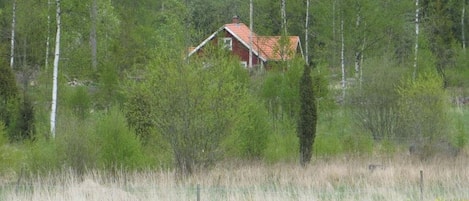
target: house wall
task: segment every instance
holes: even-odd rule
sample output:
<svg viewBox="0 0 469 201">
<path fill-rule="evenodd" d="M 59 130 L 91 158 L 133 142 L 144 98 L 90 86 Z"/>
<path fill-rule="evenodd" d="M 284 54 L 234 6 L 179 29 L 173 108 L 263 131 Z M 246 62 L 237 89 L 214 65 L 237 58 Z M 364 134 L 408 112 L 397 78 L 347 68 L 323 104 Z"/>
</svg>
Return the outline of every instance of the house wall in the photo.
<svg viewBox="0 0 469 201">
<path fill-rule="evenodd" d="M 224 31 L 221 37 L 228 37 L 232 38 L 232 50 L 233 54 L 238 56 L 239 57 L 241 61 L 246 61 L 249 65 L 249 49 L 246 47 L 232 35 L 229 32 L 225 31 Z M 253 66 L 258 65 L 260 65 L 260 60 L 253 52 L 253 60 L 252 62 Z"/>
</svg>

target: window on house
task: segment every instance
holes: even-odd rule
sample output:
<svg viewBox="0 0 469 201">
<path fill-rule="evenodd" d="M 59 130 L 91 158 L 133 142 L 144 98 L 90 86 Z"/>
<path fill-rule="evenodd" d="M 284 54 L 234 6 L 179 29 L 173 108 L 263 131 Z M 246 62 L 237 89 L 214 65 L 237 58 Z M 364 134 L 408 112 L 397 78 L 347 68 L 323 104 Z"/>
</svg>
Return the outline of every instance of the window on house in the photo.
<svg viewBox="0 0 469 201">
<path fill-rule="evenodd" d="M 225 38 L 221 38 L 220 41 L 220 42 L 223 48 L 225 48 L 231 51 L 232 49 L 232 38 L 226 37 Z"/>
<path fill-rule="evenodd" d="M 247 65 L 247 61 L 241 61 L 240 63 L 242 67 L 247 68 L 248 64 Z"/>
</svg>

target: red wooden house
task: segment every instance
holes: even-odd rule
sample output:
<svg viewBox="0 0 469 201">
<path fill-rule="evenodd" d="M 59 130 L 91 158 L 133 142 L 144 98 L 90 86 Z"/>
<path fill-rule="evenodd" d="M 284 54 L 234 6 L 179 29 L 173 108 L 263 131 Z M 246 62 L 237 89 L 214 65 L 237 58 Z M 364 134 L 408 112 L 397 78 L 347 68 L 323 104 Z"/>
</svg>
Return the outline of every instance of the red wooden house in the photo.
<svg viewBox="0 0 469 201">
<path fill-rule="evenodd" d="M 239 18 L 235 15 L 231 24 L 226 24 L 221 27 L 197 46 L 189 50 L 189 57 L 196 53 L 201 52 L 204 46 L 210 42 L 222 45 L 240 58 L 241 64 L 247 67 L 249 63 L 249 51 L 252 43 L 252 62 L 253 66 L 268 67 L 273 62 L 289 60 L 298 55 L 303 56 L 300 40 L 299 36 L 288 36 L 288 43 L 285 43 L 284 48 L 281 48 L 280 42 L 281 36 L 259 36 L 252 31 L 252 41 L 250 41 L 251 29 L 243 23 L 239 22 Z"/>
</svg>

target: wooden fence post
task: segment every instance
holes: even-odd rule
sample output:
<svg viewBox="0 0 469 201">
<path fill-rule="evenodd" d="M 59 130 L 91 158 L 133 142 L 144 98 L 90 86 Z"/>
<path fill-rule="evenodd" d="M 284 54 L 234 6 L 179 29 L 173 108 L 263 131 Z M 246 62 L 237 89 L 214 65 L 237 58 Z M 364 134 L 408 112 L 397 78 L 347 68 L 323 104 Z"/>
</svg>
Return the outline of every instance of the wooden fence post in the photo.
<svg viewBox="0 0 469 201">
<path fill-rule="evenodd" d="M 423 200 L 423 170 L 420 170 L 420 200 L 424 201 Z"/>
<path fill-rule="evenodd" d="M 197 184 L 197 201 L 200 201 L 200 186 L 201 185 Z"/>
</svg>

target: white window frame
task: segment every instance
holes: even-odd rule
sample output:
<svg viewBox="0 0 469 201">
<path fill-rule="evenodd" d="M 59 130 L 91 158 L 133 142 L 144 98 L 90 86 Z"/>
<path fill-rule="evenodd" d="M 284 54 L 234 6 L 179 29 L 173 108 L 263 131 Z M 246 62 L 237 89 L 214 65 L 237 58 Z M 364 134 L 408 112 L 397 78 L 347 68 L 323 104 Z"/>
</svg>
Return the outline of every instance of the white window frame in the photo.
<svg viewBox="0 0 469 201">
<path fill-rule="evenodd" d="M 220 38 L 219 42 L 221 42 L 222 47 L 227 49 L 231 51 L 232 51 L 232 49 L 233 43 L 232 38 L 228 37 L 223 37 L 225 38 Z"/>
<path fill-rule="evenodd" d="M 247 61 L 240 61 L 241 66 L 243 66 L 245 68 L 249 67 L 248 66 Z"/>
</svg>

